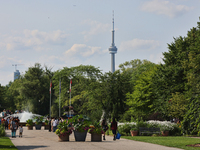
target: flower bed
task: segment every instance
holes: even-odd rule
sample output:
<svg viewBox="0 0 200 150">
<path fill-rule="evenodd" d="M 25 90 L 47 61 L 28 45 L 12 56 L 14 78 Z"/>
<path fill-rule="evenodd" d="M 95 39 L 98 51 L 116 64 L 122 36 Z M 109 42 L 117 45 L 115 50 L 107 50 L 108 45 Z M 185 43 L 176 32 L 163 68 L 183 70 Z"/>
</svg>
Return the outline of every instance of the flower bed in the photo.
<svg viewBox="0 0 200 150">
<path fill-rule="evenodd" d="M 169 135 L 181 135 L 181 127 L 178 126 L 181 126 L 175 123 L 171 123 L 170 121 L 160 121 L 150 120 L 145 122 L 141 121 L 137 123 L 135 122 L 119 123 L 119 128 L 118 128 L 121 134 L 124 135 L 130 135 L 130 133 L 129 133 L 131 129 L 132 128 L 138 127 L 137 128 L 141 127 L 156 128 L 160 128 L 161 131 L 169 131 Z"/>
</svg>

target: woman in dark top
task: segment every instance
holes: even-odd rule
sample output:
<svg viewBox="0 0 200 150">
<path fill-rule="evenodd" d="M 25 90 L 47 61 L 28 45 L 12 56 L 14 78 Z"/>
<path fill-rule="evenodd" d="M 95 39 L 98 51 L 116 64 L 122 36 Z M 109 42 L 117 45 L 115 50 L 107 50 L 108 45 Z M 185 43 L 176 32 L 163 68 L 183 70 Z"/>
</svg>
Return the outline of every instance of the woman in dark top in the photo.
<svg viewBox="0 0 200 150">
<path fill-rule="evenodd" d="M 49 131 L 50 133 L 51 131 L 51 118 L 48 118 Z"/>
<path fill-rule="evenodd" d="M 116 123 L 115 118 L 113 118 L 113 121 L 111 123 L 111 128 L 114 138 L 113 136 L 113 140 L 116 140 L 116 135 L 117 125 L 117 121 Z"/>
<path fill-rule="evenodd" d="M 101 124 L 102 128 L 104 132 L 103 135 L 104 133 L 103 140 L 107 140 L 105 138 L 105 133 L 108 129 L 107 123 L 106 122 L 104 118 Z"/>
<path fill-rule="evenodd" d="M 12 118 L 11 125 L 12 138 L 15 137 L 16 137 L 16 133 L 17 125 L 14 119 L 15 118 Z"/>
</svg>

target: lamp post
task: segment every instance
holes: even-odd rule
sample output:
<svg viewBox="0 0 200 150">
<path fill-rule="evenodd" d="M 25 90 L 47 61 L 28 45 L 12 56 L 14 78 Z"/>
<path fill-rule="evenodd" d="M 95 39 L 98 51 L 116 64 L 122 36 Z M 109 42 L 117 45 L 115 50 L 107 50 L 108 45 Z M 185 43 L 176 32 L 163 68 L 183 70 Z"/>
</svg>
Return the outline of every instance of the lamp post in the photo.
<svg viewBox="0 0 200 150">
<path fill-rule="evenodd" d="M 39 110 L 40 106 L 40 100 L 37 101 L 39 102 L 38 105 L 39 103 L 38 108 L 38 114 L 40 114 L 40 108 Z"/>
<path fill-rule="evenodd" d="M 69 116 L 69 91 L 67 91 L 68 95 L 68 118 Z"/>
</svg>

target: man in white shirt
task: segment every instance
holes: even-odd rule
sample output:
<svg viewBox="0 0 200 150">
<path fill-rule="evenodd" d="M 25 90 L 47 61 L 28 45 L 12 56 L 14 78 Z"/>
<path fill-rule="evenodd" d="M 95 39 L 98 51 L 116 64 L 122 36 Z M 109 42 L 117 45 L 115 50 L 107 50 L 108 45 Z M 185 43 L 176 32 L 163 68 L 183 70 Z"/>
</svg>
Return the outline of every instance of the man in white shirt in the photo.
<svg viewBox="0 0 200 150">
<path fill-rule="evenodd" d="M 58 122 L 57 118 L 55 118 L 53 122 L 53 132 L 55 132 L 57 128 Z"/>
</svg>

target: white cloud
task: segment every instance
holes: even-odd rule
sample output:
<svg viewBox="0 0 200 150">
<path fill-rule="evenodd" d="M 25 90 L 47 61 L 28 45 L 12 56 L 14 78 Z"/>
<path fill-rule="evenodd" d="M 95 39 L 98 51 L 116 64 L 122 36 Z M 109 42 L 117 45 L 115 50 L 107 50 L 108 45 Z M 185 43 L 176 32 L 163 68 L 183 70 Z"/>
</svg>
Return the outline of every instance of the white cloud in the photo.
<svg viewBox="0 0 200 150">
<path fill-rule="evenodd" d="M 111 27 L 110 24 L 104 24 L 97 21 L 87 20 L 86 20 L 82 23 L 87 25 L 91 26 L 90 27 L 89 31 L 83 31 L 82 33 L 84 36 L 85 41 L 89 41 L 92 37 L 92 36 L 103 33 L 104 32 L 105 32 L 109 31 Z"/>
<path fill-rule="evenodd" d="M 0 47 L 3 48 L 5 48 L 7 50 L 20 50 L 29 48 L 33 48 L 37 50 L 47 49 L 45 48 L 41 48 L 45 45 L 52 45 L 65 44 L 66 42 L 67 34 L 59 30 L 50 32 L 44 32 L 36 30 L 24 30 L 23 32 L 17 35 L 13 34 L 14 35 L 4 36 L 4 37 L 0 43 Z"/>
<path fill-rule="evenodd" d="M 148 1 L 143 4 L 141 9 L 144 11 L 151 12 L 153 12 L 160 15 L 161 13 L 161 15 L 165 15 L 171 17 L 173 17 L 181 15 L 191 10 L 193 8 L 183 5 L 177 5 L 169 1 L 163 0 L 151 0 L 153 1 Z"/>
<path fill-rule="evenodd" d="M 132 39 L 134 40 L 126 41 L 125 41 L 120 44 L 119 51 L 136 51 L 140 50 L 144 51 L 149 50 L 147 51 L 152 50 L 160 46 L 160 43 L 158 41 L 152 40 L 148 40 L 136 39 Z"/>
<path fill-rule="evenodd" d="M 96 47 L 88 46 L 84 44 L 74 44 L 70 49 L 65 52 L 66 56 L 70 57 L 72 56 L 76 57 L 75 56 L 87 57 L 91 56 L 95 54 L 99 54 L 103 52 L 102 50 L 101 52 L 101 47 Z"/>
<path fill-rule="evenodd" d="M 98 57 L 98 58 L 104 55 L 106 51 L 102 50 L 102 48 L 100 47 L 96 47 L 88 46 L 85 44 L 74 44 L 71 48 L 64 52 L 64 56 L 63 56 L 62 60 L 66 62 L 66 64 L 76 66 L 74 65 L 87 64 L 91 64 L 94 60 L 92 59 Z"/>
</svg>

